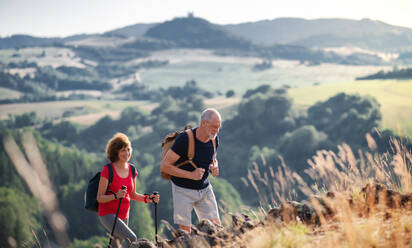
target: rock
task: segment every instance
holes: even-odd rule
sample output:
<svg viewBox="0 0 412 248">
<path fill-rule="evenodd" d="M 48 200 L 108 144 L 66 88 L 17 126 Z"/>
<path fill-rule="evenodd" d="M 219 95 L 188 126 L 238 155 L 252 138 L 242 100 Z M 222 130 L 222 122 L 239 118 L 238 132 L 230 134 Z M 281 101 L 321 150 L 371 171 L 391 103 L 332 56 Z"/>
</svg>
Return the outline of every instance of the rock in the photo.
<svg viewBox="0 0 412 248">
<path fill-rule="evenodd" d="M 249 221 L 251 220 L 249 216 L 244 214 L 239 214 L 238 213 L 230 215 L 232 216 L 232 223 L 233 227 L 240 227 L 245 221 Z"/>
<path fill-rule="evenodd" d="M 148 240 L 144 238 L 142 238 L 132 243 L 133 244 L 129 247 L 134 248 L 156 248 L 156 245 L 151 242 Z"/>
<path fill-rule="evenodd" d="M 207 219 L 202 219 L 197 226 L 198 230 L 204 233 L 209 234 L 213 234 L 217 233 L 219 228 L 216 224 L 211 221 Z"/>
</svg>

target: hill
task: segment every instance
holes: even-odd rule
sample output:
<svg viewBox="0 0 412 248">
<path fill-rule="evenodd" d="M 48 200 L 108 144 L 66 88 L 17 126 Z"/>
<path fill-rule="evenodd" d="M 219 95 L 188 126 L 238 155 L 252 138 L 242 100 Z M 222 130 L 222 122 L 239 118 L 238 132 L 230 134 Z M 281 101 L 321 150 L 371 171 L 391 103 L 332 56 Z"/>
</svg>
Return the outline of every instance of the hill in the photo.
<svg viewBox="0 0 412 248">
<path fill-rule="evenodd" d="M 99 35 L 93 34 L 82 34 L 70 36 L 63 38 L 53 37 L 49 38 L 41 37 L 34 37 L 34 36 L 18 34 L 19 35 L 13 35 L 9 37 L 1 38 L 0 36 L 0 49 L 4 49 L 19 48 L 28 47 L 47 46 L 60 45 L 60 46 L 66 42 L 71 42 L 85 39 L 98 36 Z"/>
<path fill-rule="evenodd" d="M 54 43 L 60 42 L 62 40 L 58 38 L 43 38 L 35 37 L 27 35 L 13 35 L 13 36 L 2 38 L 0 38 L 0 49 L 6 49 L 22 47 L 37 46 L 51 45 Z"/>
<path fill-rule="evenodd" d="M 149 29 L 145 34 L 146 37 L 154 38 L 164 40 L 172 41 L 179 47 L 208 48 L 221 48 L 244 49 L 248 50 L 253 46 L 250 42 L 231 34 L 219 26 L 211 23 L 204 19 L 203 19 L 190 16 L 186 18 L 177 18 L 157 25 Z"/>
<path fill-rule="evenodd" d="M 130 25 L 109 31 L 108 31 L 104 34 L 109 34 L 120 35 L 126 37 L 136 37 L 143 36 L 149 28 L 150 28 L 158 24 L 159 23 L 136 23 L 138 24 Z"/>
<path fill-rule="evenodd" d="M 300 18 L 279 18 L 277 19 L 229 25 L 223 26 L 226 30 L 234 34 L 249 40 L 257 44 L 273 45 L 274 44 L 292 44 L 310 47 L 325 47 L 348 46 L 355 46 L 364 48 L 388 51 L 398 51 L 412 48 L 412 29 L 387 24 L 383 22 L 367 19 L 358 20 L 340 19 L 320 19 L 308 20 Z"/>
<path fill-rule="evenodd" d="M 281 18 L 236 24 L 224 25 L 213 24 L 206 20 L 190 16 L 186 18 L 178 18 L 162 23 L 139 23 L 108 31 L 102 34 L 83 34 L 62 38 L 42 38 L 25 35 L 14 35 L 10 37 L 0 38 L 0 49 L 35 46 L 51 45 L 55 43 L 61 43 L 77 41 L 87 38 L 105 35 L 113 35 L 122 37 L 126 39 L 144 36 L 175 41 L 178 45 L 185 45 L 189 39 L 195 39 L 189 45 L 203 48 L 215 46 L 226 47 L 234 42 L 241 47 L 251 47 L 250 42 L 254 45 L 267 45 L 284 44 L 318 48 L 339 47 L 354 47 L 389 52 L 403 52 L 412 50 L 412 29 L 388 24 L 380 21 L 367 19 L 358 20 L 342 19 L 316 19 L 310 20 L 299 18 Z M 181 29 L 182 25 L 186 28 Z"/>
<path fill-rule="evenodd" d="M 355 78 L 358 80 L 365 80 L 384 79 L 394 79 L 403 80 L 412 79 L 412 68 L 407 68 L 399 69 L 395 67 L 392 71 L 385 72 L 382 70 L 376 73 L 369 75 L 361 77 Z"/>
</svg>

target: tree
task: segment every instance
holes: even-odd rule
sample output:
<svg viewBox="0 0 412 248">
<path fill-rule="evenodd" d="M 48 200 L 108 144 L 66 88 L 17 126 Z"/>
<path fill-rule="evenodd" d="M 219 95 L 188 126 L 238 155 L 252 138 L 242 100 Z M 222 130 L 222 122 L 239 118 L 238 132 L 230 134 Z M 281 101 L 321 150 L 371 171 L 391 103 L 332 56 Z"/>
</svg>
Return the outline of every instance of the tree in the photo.
<svg viewBox="0 0 412 248">
<path fill-rule="evenodd" d="M 235 94 L 234 90 L 228 90 L 226 93 L 226 97 L 229 98 L 233 97 Z"/>
<path fill-rule="evenodd" d="M 0 187 L 0 231 L 0 247 L 12 247 L 10 243 L 15 241 L 16 247 L 34 246 L 34 236 L 32 233 L 32 229 L 35 233 L 41 230 L 42 216 L 41 218 L 40 209 L 35 199 L 25 193 L 12 188 Z"/>
<path fill-rule="evenodd" d="M 330 139 L 338 144 L 342 142 L 357 146 L 360 144 L 364 143 L 364 135 L 379 126 L 381 120 L 380 105 L 374 98 L 368 96 L 350 95 L 344 93 L 340 93 L 323 102 L 319 102 L 312 106 L 308 110 L 308 123 L 315 126 L 317 130 L 321 131 L 327 134 Z"/>
<path fill-rule="evenodd" d="M 328 137 L 325 133 L 317 131 L 314 126 L 303 126 L 299 128 L 285 134 L 280 141 L 279 150 L 283 156 L 287 165 L 295 171 L 299 172 L 303 176 L 303 172 L 302 168 L 305 168 L 306 163 L 306 159 L 310 157 L 315 154 L 316 150 L 320 149 L 324 149 L 329 146 L 327 146 L 327 139 Z"/>
</svg>

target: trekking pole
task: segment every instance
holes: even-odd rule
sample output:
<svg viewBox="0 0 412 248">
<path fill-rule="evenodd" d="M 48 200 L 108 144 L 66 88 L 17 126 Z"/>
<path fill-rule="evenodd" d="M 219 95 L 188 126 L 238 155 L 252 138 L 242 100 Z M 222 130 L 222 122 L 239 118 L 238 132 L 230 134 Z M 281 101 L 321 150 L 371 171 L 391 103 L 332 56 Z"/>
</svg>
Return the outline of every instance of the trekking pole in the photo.
<svg viewBox="0 0 412 248">
<path fill-rule="evenodd" d="M 120 198 L 119 200 L 119 204 L 115 217 L 113 226 L 112 231 L 110 237 L 110 239 L 108 247 L 109 248 L 113 247 L 111 245 L 112 241 L 115 228 L 117 221 L 118 216 L 121 204 L 123 198 Z M 126 185 L 125 187 L 123 184 L 121 190 L 126 189 Z"/>
<path fill-rule="evenodd" d="M 157 208 L 157 202 L 154 202 L 153 200 L 154 205 L 154 209 L 155 221 L 155 241 L 158 246 L 158 223 Z M 156 191 L 152 193 L 154 194 L 152 195 L 158 195 L 158 192 Z M 154 199 L 152 198 L 151 198 L 152 200 Z"/>
</svg>

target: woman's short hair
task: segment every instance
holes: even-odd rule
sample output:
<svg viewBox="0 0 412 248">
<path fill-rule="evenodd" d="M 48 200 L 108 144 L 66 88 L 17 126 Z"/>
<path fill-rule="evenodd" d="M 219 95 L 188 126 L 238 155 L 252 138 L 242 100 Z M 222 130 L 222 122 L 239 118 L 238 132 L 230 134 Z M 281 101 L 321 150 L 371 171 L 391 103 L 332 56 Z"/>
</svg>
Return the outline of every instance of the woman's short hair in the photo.
<svg viewBox="0 0 412 248">
<path fill-rule="evenodd" d="M 108 142 L 106 148 L 106 157 L 112 162 L 116 162 L 118 159 L 118 152 L 123 148 L 128 147 L 132 150 L 131 143 L 126 135 L 122 133 L 116 133 Z"/>
</svg>

